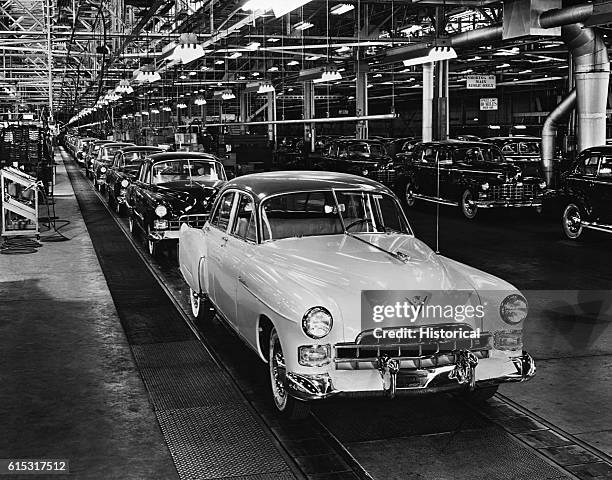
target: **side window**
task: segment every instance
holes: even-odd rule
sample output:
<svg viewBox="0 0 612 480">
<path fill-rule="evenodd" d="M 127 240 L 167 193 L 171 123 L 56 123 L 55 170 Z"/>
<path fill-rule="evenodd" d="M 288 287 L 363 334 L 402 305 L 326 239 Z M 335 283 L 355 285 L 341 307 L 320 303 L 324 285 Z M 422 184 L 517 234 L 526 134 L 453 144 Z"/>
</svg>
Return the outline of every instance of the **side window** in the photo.
<svg viewBox="0 0 612 480">
<path fill-rule="evenodd" d="M 438 158 L 438 163 L 441 165 L 451 165 L 452 163 L 452 154 L 449 150 L 445 149 L 443 149 L 439 151 Z"/>
<path fill-rule="evenodd" d="M 229 224 L 234 197 L 234 192 L 227 192 L 221 199 L 219 204 L 210 221 L 211 225 L 215 226 L 221 230 L 226 231 Z"/>
<path fill-rule="evenodd" d="M 238 205 L 233 226 L 231 232 L 234 235 L 238 237 L 249 241 L 256 242 L 256 224 L 254 204 L 252 199 L 249 195 L 243 194 L 239 194 Z"/>
<path fill-rule="evenodd" d="M 598 175 L 601 178 L 605 178 L 607 179 L 612 178 L 612 156 L 603 156 L 601 159 Z"/>
<path fill-rule="evenodd" d="M 585 175 L 591 176 L 595 176 L 597 173 L 599 158 L 598 156 L 590 156 L 585 159 L 583 168 L 581 173 Z"/>
<path fill-rule="evenodd" d="M 430 164 L 435 162 L 436 161 L 437 153 L 436 149 L 432 147 L 426 147 L 423 149 L 422 162 Z"/>
</svg>

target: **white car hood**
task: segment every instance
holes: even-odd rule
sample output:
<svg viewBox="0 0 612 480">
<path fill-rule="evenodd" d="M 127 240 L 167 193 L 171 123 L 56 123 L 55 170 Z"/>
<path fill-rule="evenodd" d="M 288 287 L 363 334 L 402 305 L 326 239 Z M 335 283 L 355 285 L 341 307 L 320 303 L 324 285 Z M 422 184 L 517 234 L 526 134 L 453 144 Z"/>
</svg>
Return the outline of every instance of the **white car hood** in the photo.
<svg viewBox="0 0 612 480">
<path fill-rule="evenodd" d="M 341 318 L 344 341 L 353 341 L 361 331 L 361 291 L 366 290 L 399 290 L 430 291 L 434 295 L 444 295 L 439 291 L 462 290 L 467 304 L 469 299 L 479 298 L 467 277 L 456 273 L 451 274 L 441 259 L 426 244 L 412 236 L 391 234 L 359 234 L 359 238 L 390 252 L 400 251 L 407 256 L 404 262 L 381 250 L 350 236 L 338 235 L 283 239 L 261 245 L 261 253 L 267 269 L 277 278 L 285 277 L 294 285 L 301 287 L 296 296 L 308 297 L 309 307 L 321 305 L 332 311 L 336 325 Z M 294 294 L 292 286 L 287 285 L 288 295 Z M 481 323 L 471 325 L 474 328 L 482 327 Z M 440 320 L 428 323 L 444 323 Z M 304 312 L 295 312 L 300 315 Z"/>
</svg>

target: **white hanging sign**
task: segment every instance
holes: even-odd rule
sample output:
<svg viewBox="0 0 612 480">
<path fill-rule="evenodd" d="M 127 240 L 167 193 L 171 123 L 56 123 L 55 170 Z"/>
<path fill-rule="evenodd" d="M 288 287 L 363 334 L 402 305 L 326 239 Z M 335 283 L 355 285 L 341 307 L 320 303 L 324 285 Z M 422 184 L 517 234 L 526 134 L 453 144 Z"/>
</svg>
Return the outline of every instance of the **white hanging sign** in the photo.
<svg viewBox="0 0 612 480">
<path fill-rule="evenodd" d="M 496 79 L 495 75 L 468 75 L 466 78 L 466 89 L 496 89 Z"/>
</svg>

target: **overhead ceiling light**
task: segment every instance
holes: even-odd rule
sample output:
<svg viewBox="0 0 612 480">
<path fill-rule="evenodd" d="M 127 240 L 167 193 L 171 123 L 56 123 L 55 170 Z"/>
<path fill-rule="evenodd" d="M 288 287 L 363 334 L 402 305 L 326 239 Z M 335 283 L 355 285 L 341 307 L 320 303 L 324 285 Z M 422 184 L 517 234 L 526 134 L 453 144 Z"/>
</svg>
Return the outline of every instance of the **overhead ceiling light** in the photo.
<svg viewBox="0 0 612 480">
<path fill-rule="evenodd" d="M 226 58 L 230 59 L 236 59 L 242 56 L 242 53 L 238 52 L 235 52 L 233 53 Z"/>
<path fill-rule="evenodd" d="M 173 48 L 170 54 L 167 58 L 170 61 L 174 61 L 186 64 L 204 56 L 205 53 L 203 47 L 198 42 L 197 34 L 192 33 L 183 33 L 179 38 L 178 44 Z"/>
<path fill-rule="evenodd" d="M 191 76 L 193 76 L 197 75 L 197 72 L 196 71 L 192 71 L 188 74 Z"/>
<path fill-rule="evenodd" d="M 311 80 L 315 83 L 330 82 L 340 80 L 342 79 L 342 75 L 336 68 L 335 64 L 329 64 L 324 66 L 316 67 L 311 69 L 305 70 L 300 71 L 298 77 L 298 81 L 306 81 Z"/>
<path fill-rule="evenodd" d="M 151 109 L 150 113 L 153 114 L 158 114 L 161 112 L 156 108 L 152 109 Z"/>
<path fill-rule="evenodd" d="M 373 75 L 373 78 L 378 78 L 382 77 L 382 74 L 380 73 L 376 73 L 378 74 Z"/>
<path fill-rule="evenodd" d="M 256 71 L 255 71 L 250 74 L 255 77 L 256 77 L 260 75 L 260 73 Z"/>
<path fill-rule="evenodd" d="M 203 71 L 207 71 L 211 69 L 211 68 L 205 65 L 201 67 L 202 72 Z"/>
<path fill-rule="evenodd" d="M 122 79 L 119 83 L 115 89 L 116 92 L 120 94 L 128 94 L 133 93 L 133 89 L 130 85 L 129 81 L 126 79 Z"/>
<path fill-rule="evenodd" d="M 167 106 L 162 107 L 162 110 L 168 112 L 170 112 L 172 110 L 171 107 Z"/>
<path fill-rule="evenodd" d="M 140 113 L 144 116 L 149 116 L 149 112 L 147 111 L 143 111 Z"/>
<path fill-rule="evenodd" d="M 220 65 L 225 63 L 225 61 L 223 60 L 217 60 L 216 59 L 215 64 Z"/>
<path fill-rule="evenodd" d="M 203 96 L 199 96 L 195 99 L 194 104 L 199 106 L 206 105 L 207 102 Z"/>
<path fill-rule="evenodd" d="M 296 60 L 292 60 L 287 63 L 288 66 L 292 66 L 299 65 L 299 62 Z"/>
<path fill-rule="evenodd" d="M 280 39 L 275 37 L 270 37 L 272 38 L 268 38 L 267 37 L 266 42 L 275 43 L 279 41 L 280 41 Z"/>
<path fill-rule="evenodd" d="M 261 44 L 260 42 L 250 42 L 245 48 L 248 50 L 254 51 L 259 49 Z"/>
<path fill-rule="evenodd" d="M 221 96 L 223 100 L 231 100 L 236 98 L 232 90 L 231 89 L 227 89 L 222 92 Z"/>
<path fill-rule="evenodd" d="M 260 12 L 273 11 L 276 18 L 279 18 L 308 3 L 313 0 L 249 0 L 241 7 L 243 11 Z"/>
<path fill-rule="evenodd" d="M 513 128 L 521 130 L 523 130 L 527 128 L 526 125 L 515 125 Z"/>
<path fill-rule="evenodd" d="M 409 66 L 451 59 L 457 58 L 457 55 L 455 51 L 452 47 L 444 47 L 436 46 L 434 47 L 427 47 L 419 51 L 417 48 L 414 53 L 417 55 L 412 58 L 403 59 L 404 66 Z"/>
<path fill-rule="evenodd" d="M 483 59 L 479 56 L 475 56 L 473 57 L 466 60 L 467 61 L 477 61 Z"/>
<path fill-rule="evenodd" d="M 311 61 L 315 61 L 320 59 L 322 57 L 318 55 L 311 55 L 313 56 L 306 57 L 306 59 L 304 60 Z"/>
<path fill-rule="evenodd" d="M 494 68 L 500 69 L 510 67 L 510 64 L 506 63 L 503 64 L 499 65 L 498 65 Z"/>
<path fill-rule="evenodd" d="M 177 103 L 176 107 L 179 109 L 183 109 L 187 108 L 187 105 L 185 103 L 181 102 L 180 102 L 178 103 Z"/>
<path fill-rule="evenodd" d="M 279 71 L 279 68 L 277 66 L 273 66 L 267 69 L 268 72 L 275 72 Z"/>
<path fill-rule="evenodd" d="M 266 94 L 268 93 L 275 92 L 275 87 L 269 82 L 262 82 L 259 87 L 257 91 L 258 94 Z"/>
<path fill-rule="evenodd" d="M 338 48 L 337 47 L 336 52 L 341 53 L 347 52 L 351 50 L 351 47 L 347 46 L 342 46 Z"/>
<path fill-rule="evenodd" d="M 517 73 L 522 74 L 526 74 L 534 72 L 530 69 L 527 69 L 525 70 L 520 71 Z"/>
<path fill-rule="evenodd" d="M 315 25 L 310 22 L 306 21 L 301 21 L 297 23 L 292 27 L 296 30 L 301 31 L 307 30 Z"/>
<path fill-rule="evenodd" d="M 179 78 L 183 80 L 187 78 L 187 76 L 183 74 L 181 74 Z"/>
<path fill-rule="evenodd" d="M 341 15 L 350 11 L 354 9 L 354 5 L 350 4 L 339 4 L 334 6 L 330 9 L 330 13 L 334 15 Z"/>
</svg>

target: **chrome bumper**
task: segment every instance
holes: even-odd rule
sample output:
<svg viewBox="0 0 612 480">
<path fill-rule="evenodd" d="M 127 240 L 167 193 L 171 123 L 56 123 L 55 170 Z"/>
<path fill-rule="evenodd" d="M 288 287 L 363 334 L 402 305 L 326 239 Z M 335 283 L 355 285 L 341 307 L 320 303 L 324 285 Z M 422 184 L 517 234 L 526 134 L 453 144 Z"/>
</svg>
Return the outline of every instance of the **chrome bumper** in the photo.
<svg viewBox="0 0 612 480">
<path fill-rule="evenodd" d="M 451 372 L 455 369 L 454 364 L 441 367 L 418 370 L 414 369 L 400 370 L 399 376 L 404 378 L 405 383 L 397 387 L 395 392 L 398 396 L 409 395 L 415 395 L 467 389 L 469 385 L 462 383 L 452 377 Z M 318 400 L 336 396 L 359 397 L 384 396 L 386 394 L 382 381 L 380 390 L 362 391 L 344 391 L 334 388 L 331 377 L 327 373 L 311 375 L 288 372 L 286 376 L 287 380 L 287 389 L 292 396 L 300 400 L 307 401 Z M 482 387 L 511 382 L 522 382 L 530 380 L 536 374 L 535 360 L 524 350 L 520 356 L 510 357 L 516 369 L 515 373 L 489 379 L 476 381 L 474 386 Z"/>
<path fill-rule="evenodd" d="M 180 230 L 154 230 L 150 232 L 149 239 L 153 241 L 174 240 L 179 240 Z"/>
</svg>

